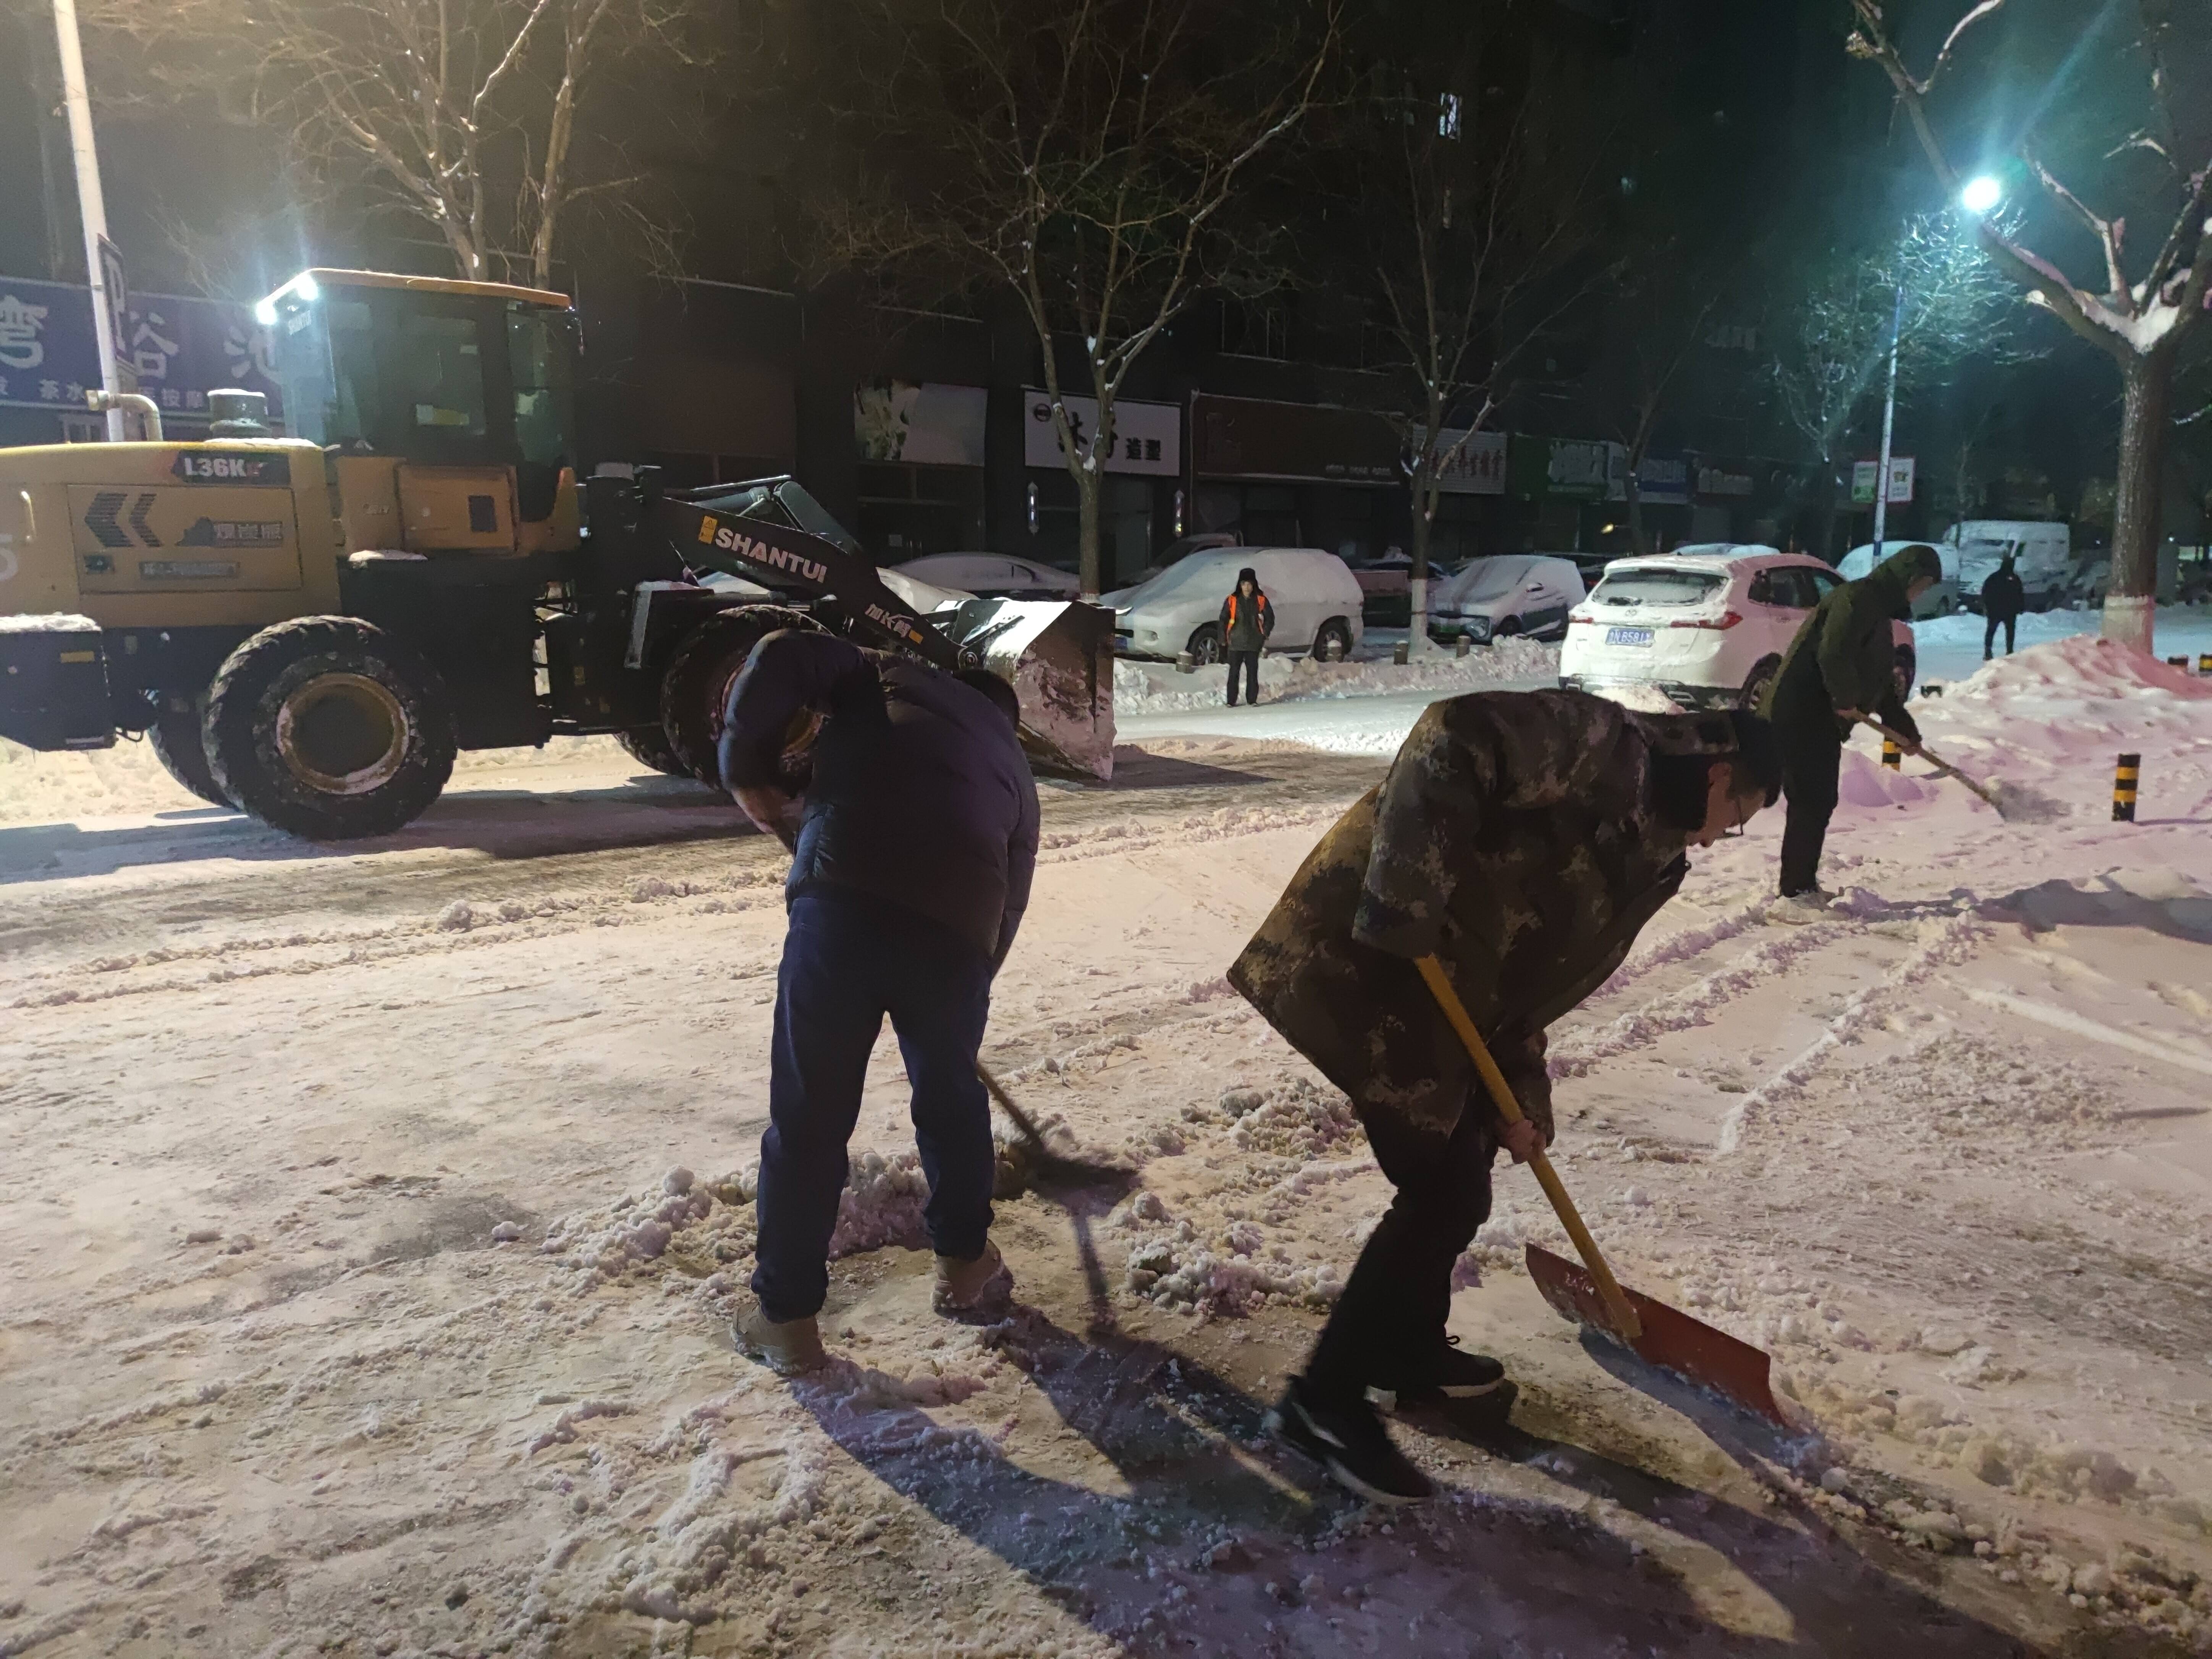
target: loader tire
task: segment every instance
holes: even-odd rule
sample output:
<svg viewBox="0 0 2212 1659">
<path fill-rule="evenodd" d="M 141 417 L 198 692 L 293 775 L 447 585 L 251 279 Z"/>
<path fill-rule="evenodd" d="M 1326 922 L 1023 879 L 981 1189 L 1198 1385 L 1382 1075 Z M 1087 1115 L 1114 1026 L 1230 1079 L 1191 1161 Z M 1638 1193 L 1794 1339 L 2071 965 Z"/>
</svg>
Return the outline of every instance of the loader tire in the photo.
<svg viewBox="0 0 2212 1659">
<path fill-rule="evenodd" d="M 661 728 L 651 727 L 616 733 L 616 741 L 633 759 L 650 769 L 668 775 L 688 778 L 693 775 L 690 769 L 677 756 Z"/>
<path fill-rule="evenodd" d="M 392 833 L 412 820 L 435 801 L 451 775 L 457 748 L 454 722 L 442 682 L 428 664 L 395 639 L 368 623 L 343 616 L 297 618 L 264 629 L 238 647 L 218 671 L 209 696 L 204 731 L 215 782 L 240 809 L 289 834 L 311 840 L 341 840 Z"/>
<path fill-rule="evenodd" d="M 160 712 L 146 733 L 154 754 L 173 781 L 190 793 L 211 805 L 229 809 L 234 806 L 215 781 L 204 742 L 203 716 L 206 699 L 195 697 L 179 709 L 166 696 Z"/>
<path fill-rule="evenodd" d="M 820 625 L 802 613 L 775 606 L 750 605 L 721 612 L 704 621 L 678 645 L 662 678 L 660 703 L 663 729 L 675 757 L 688 774 L 714 788 L 721 787 L 719 748 L 727 693 L 757 642 L 769 633 L 789 627 L 819 631 Z"/>
</svg>

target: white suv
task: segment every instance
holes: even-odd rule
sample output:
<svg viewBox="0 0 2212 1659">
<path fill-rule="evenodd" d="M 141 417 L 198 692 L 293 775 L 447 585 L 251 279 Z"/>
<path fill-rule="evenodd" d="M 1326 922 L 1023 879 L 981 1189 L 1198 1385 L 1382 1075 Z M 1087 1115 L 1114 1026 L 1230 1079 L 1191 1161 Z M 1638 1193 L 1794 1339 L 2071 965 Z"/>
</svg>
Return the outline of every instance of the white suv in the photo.
<svg viewBox="0 0 2212 1659">
<path fill-rule="evenodd" d="M 1670 554 L 1613 561 L 1589 598 L 1571 612 L 1560 662 L 1561 684 L 1601 694 L 1632 686 L 1653 687 L 1682 708 L 1755 708 L 1806 616 L 1844 578 L 1821 560 L 1756 544 L 1711 544 L 1686 546 Z M 1911 626 L 1894 622 L 1899 696 L 1909 694 L 1917 666 Z"/>
</svg>

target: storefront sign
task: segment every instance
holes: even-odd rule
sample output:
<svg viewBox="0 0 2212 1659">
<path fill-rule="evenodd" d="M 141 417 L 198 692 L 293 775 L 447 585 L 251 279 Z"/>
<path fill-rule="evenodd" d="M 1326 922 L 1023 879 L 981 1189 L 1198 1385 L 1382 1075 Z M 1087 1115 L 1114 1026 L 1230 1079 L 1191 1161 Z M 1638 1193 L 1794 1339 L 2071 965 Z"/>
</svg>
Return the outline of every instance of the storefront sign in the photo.
<svg viewBox="0 0 2212 1659">
<path fill-rule="evenodd" d="M 1697 471 L 1697 494 L 1703 496 L 1747 497 L 1753 494 L 1754 480 L 1750 473 L 1728 471 L 1724 467 L 1701 465 Z"/>
<path fill-rule="evenodd" d="M 1194 467 L 1198 476 L 1213 478 L 1387 483 L 1402 483 L 1401 447 L 1398 432 L 1384 416 L 1366 410 L 1200 395 L 1193 401 Z"/>
<path fill-rule="evenodd" d="M 1512 493 L 1524 499 L 1601 500 L 1607 498 L 1614 486 L 1609 445 L 1601 441 L 1559 440 L 1516 434 L 1511 436 L 1510 470 Z"/>
<path fill-rule="evenodd" d="M 1439 434 L 1437 448 L 1446 455 L 1437 478 L 1437 487 L 1443 493 L 1502 495 L 1506 487 L 1508 436 L 1504 432 L 1479 431 L 1468 435 L 1463 429 L 1445 429 Z"/>
<path fill-rule="evenodd" d="M 1638 465 L 1636 475 L 1638 500 L 1648 505 L 1686 506 L 1690 501 L 1689 466 L 1682 457 L 1661 457 L 1646 454 Z"/>
<path fill-rule="evenodd" d="M 273 418 L 283 415 L 266 331 L 252 322 L 250 307 L 186 297 L 143 293 L 129 296 L 118 350 L 121 366 L 168 416 L 206 420 L 209 392 L 235 386 L 264 393 Z M 85 287 L 0 277 L 0 405 L 83 412 L 85 390 L 102 384 L 91 289 Z"/>
<path fill-rule="evenodd" d="M 1106 472 L 1170 477 L 1181 474 L 1181 409 L 1174 404 L 1117 399 L 1115 404 L 1113 447 L 1103 466 Z M 1040 389 L 1026 388 L 1024 447 L 1025 466 L 1058 468 L 1066 465 L 1051 413 L 1049 396 Z M 1097 423 L 1099 406 L 1095 398 L 1063 394 L 1062 404 L 1069 417 L 1079 449 L 1089 442 Z"/>
<path fill-rule="evenodd" d="M 1887 500 L 1890 504 L 1907 504 L 1913 499 L 1916 475 L 1916 458 L 1892 456 Z M 1856 505 L 1871 505 L 1875 500 L 1875 483 L 1880 466 L 1879 460 L 1856 461 L 1853 467 L 1852 501 Z"/>
<path fill-rule="evenodd" d="M 976 467 L 984 466 L 987 391 L 981 387 L 880 379 L 860 382 L 854 392 L 854 428 L 860 459 L 868 461 Z"/>
</svg>

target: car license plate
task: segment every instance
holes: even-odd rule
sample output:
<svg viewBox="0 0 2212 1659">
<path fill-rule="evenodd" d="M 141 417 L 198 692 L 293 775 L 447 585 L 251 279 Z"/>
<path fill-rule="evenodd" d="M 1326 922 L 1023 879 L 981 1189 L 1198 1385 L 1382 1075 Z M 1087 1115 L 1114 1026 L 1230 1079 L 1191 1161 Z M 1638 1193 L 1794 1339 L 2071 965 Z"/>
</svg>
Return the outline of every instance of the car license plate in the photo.
<svg viewBox="0 0 2212 1659">
<path fill-rule="evenodd" d="M 1613 627 L 1608 629 L 1605 642 L 1609 646 L 1628 646 L 1648 647 L 1652 643 L 1655 630 L 1649 628 Z"/>
</svg>

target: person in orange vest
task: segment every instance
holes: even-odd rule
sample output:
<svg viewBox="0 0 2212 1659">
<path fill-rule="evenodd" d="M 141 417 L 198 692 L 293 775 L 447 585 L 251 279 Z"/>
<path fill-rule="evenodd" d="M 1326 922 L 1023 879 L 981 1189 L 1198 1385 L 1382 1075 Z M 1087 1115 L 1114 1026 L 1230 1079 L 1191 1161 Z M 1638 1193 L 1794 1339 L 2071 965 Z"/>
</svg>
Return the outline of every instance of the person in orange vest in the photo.
<svg viewBox="0 0 2212 1659">
<path fill-rule="evenodd" d="M 1236 588 L 1224 602 L 1219 617 L 1219 628 L 1228 661 L 1227 703 L 1233 708 L 1237 702 L 1237 683 L 1240 665 L 1245 674 L 1246 702 L 1255 706 L 1258 701 L 1257 667 L 1259 658 L 1276 622 L 1272 605 L 1258 585 L 1255 570 L 1247 566 L 1239 572 Z"/>
</svg>

